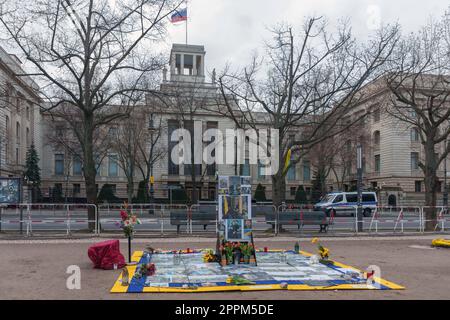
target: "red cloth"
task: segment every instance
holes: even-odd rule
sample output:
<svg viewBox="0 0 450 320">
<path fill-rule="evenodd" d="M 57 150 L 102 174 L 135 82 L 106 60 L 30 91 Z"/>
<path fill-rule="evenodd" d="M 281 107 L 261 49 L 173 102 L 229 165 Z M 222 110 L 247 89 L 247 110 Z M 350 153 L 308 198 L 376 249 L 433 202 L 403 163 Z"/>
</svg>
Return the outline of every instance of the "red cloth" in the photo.
<svg viewBox="0 0 450 320">
<path fill-rule="evenodd" d="M 94 268 L 99 268 L 103 269 L 108 270 L 114 269 L 114 264 L 117 264 L 117 268 L 122 268 L 126 265 L 124 257 L 120 252 L 120 247 L 119 240 L 107 240 L 109 241 L 100 242 L 93 245 L 88 249 L 88 255 L 91 260 L 94 264 Z"/>
</svg>

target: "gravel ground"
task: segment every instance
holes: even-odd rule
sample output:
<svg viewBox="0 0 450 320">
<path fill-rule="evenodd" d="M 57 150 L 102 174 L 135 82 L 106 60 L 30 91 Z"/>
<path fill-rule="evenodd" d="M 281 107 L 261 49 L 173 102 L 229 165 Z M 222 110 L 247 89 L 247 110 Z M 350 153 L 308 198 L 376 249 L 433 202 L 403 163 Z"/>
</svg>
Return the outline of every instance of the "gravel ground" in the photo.
<svg viewBox="0 0 450 320">
<path fill-rule="evenodd" d="M 392 291 L 284 291 L 211 293 L 189 294 L 110 294 L 109 292 L 120 271 L 114 270 L 109 271 L 93 269 L 92 264 L 87 255 L 87 250 L 90 244 L 105 239 L 55 240 L 0 240 L 0 299 L 181 299 L 185 300 L 196 299 L 320 299 L 450 299 L 450 249 L 436 249 L 430 247 L 431 237 L 420 237 L 348 238 L 323 239 L 323 243 L 331 249 L 331 259 L 362 269 L 373 264 L 380 266 L 383 278 L 406 287 L 406 290 Z M 133 244 L 133 250 L 142 250 L 147 244 L 160 249 L 192 248 L 212 248 L 215 244 L 215 239 L 136 239 Z M 66 289 L 67 269 L 68 265 L 78 265 L 81 269 L 81 290 L 70 290 Z M 292 249 L 295 240 L 286 238 L 255 240 L 257 247 L 262 247 Z M 300 245 L 303 250 L 313 252 L 317 248 L 307 239 L 300 239 Z M 121 241 L 121 252 L 126 253 L 126 241 Z"/>
</svg>

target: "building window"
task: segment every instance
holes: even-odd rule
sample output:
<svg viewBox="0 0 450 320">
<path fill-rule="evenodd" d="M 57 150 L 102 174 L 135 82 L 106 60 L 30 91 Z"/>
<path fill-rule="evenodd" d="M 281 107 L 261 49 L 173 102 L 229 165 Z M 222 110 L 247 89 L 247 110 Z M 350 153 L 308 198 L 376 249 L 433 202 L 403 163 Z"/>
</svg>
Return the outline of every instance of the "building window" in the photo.
<svg viewBox="0 0 450 320">
<path fill-rule="evenodd" d="M 304 160 L 303 163 L 303 181 L 310 181 L 311 179 L 310 161 L 308 160 Z"/>
<path fill-rule="evenodd" d="M 257 170 L 258 175 L 258 179 L 264 179 L 265 177 L 265 167 L 259 160 L 258 163 L 258 172 Z"/>
<path fill-rule="evenodd" d="M 30 144 L 30 132 L 29 128 L 26 128 L 26 142 L 27 148 Z"/>
<path fill-rule="evenodd" d="M 174 163 L 171 156 L 173 148 L 177 146 L 178 142 L 176 141 L 171 141 L 171 137 L 173 132 L 177 129 L 179 128 L 179 124 L 177 120 L 169 120 L 168 123 L 168 174 L 171 175 L 179 175 L 179 165 Z"/>
<path fill-rule="evenodd" d="M 374 122 L 379 122 L 380 120 L 380 109 L 378 108 L 373 111 L 373 116 Z"/>
<path fill-rule="evenodd" d="M 176 54 L 175 57 L 175 62 L 176 74 L 181 74 L 181 56 L 180 54 Z"/>
<path fill-rule="evenodd" d="M 193 55 L 184 54 L 184 61 L 183 68 L 184 66 L 183 73 L 184 75 L 188 75 L 192 76 L 193 74 Z"/>
<path fill-rule="evenodd" d="M 352 144 L 351 140 L 348 140 L 346 143 L 346 150 L 347 152 L 351 152 Z"/>
<path fill-rule="evenodd" d="M 194 173 L 197 177 L 202 175 L 202 165 L 200 164 L 193 164 L 193 160 L 195 150 L 194 147 L 194 143 L 191 143 L 191 159 L 188 159 L 189 163 L 185 164 L 184 165 L 184 175 L 192 175 L 192 168 L 194 168 Z M 194 137 L 194 121 L 184 121 L 184 130 L 185 128 L 189 132 L 191 137 Z"/>
<path fill-rule="evenodd" d="M 108 176 L 113 177 L 117 177 L 118 175 L 118 168 L 117 155 L 109 155 L 108 166 Z"/>
<path fill-rule="evenodd" d="M 250 168 L 249 159 L 245 159 L 245 163 L 243 164 L 241 164 L 241 175 L 245 176 L 249 176 L 251 175 L 250 172 Z"/>
<path fill-rule="evenodd" d="M 419 153 L 417 152 L 412 152 L 411 155 L 411 170 L 415 170 L 419 169 Z"/>
<path fill-rule="evenodd" d="M 375 155 L 374 158 L 375 166 L 374 164 L 375 172 L 378 173 L 379 173 L 381 168 L 380 157 L 380 155 Z"/>
<path fill-rule="evenodd" d="M 379 132 L 378 130 L 373 133 L 374 144 L 375 146 L 379 146 L 380 144 L 380 130 Z"/>
<path fill-rule="evenodd" d="M 421 188 L 422 182 L 420 181 L 415 181 L 415 192 L 422 192 Z"/>
<path fill-rule="evenodd" d="M 296 179 L 296 168 L 295 164 L 292 164 L 289 168 L 287 174 L 287 179 L 290 181 L 292 181 Z"/>
<path fill-rule="evenodd" d="M 206 168 L 208 177 L 209 176 L 215 176 L 216 172 L 216 160 L 215 162 L 211 164 L 207 164 Z M 207 130 L 212 129 L 217 129 L 218 127 L 218 122 L 214 121 L 208 121 L 207 124 Z M 216 157 L 216 153 L 214 148 L 211 152 L 211 156 L 215 158 Z M 214 135 L 211 140 L 211 143 L 214 143 L 216 139 L 216 138 Z"/>
<path fill-rule="evenodd" d="M 16 142 L 19 143 L 20 143 L 20 123 L 18 122 L 16 122 Z"/>
<path fill-rule="evenodd" d="M 82 173 L 82 164 L 80 158 L 77 156 L 73 156 L 73 175 L 76 176 L 80 176 Z"/>
<path fill-rule="evenodd" d="M 411 131 L 411 142 L 418 142 L 419 140 L 419 130 L 416 128 L 412 128 Z"/>
<path fill-rule="evenodd" d="M 436 184 L 436 192 L 442 192 L 442 183 L 441 181 L 437 181 Z"/>
<path fill-rule="evenodd" d="M 16 148 L 16 164 L 19 164 L 19 159 L 20 161 L 19 156 L 19 148 Z"/>
<path fill-rule="evenodd" d="M 55 165 L 54 169 L 55 175 L 63 175 L 64 173 L 64 154 L 55 154 Z"/>
<path fill-rule="evenodd" d="M 73 194 L 75 195 L 80 193 L 81 192 L 81 188 L 80 184 L 73 184 Z"/>
<path fill-rule="evenodd" d="M 291 196 L 295 196 L 296 192 L 296 187 L 290 187 L 290 194 Z"/>
<path fill-rule="evenodd" d="M 6 132 L 6 136 L 10 135 L 9 134 L 10 127 L 9 118 L 8 116 L 5 116 L 5 120 Z"/>
</svg>

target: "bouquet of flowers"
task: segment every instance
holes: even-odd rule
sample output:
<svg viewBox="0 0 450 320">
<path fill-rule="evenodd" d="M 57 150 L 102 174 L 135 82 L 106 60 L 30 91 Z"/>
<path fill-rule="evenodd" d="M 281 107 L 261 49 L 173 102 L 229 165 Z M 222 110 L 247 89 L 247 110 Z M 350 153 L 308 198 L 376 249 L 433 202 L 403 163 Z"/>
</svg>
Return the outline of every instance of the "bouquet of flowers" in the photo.
<svg viewBox="0 0 450 320">
<path fill-rule="evenodd" d="M 253 282 L 243 277 L 239 276 L 230 276 L 226 279 L 226 283 L 228 284 L 243 285 L 248 285 L 255 284 L 255 282 Z"/>
<path fill-rule="evenodd" d="M 249 243 L 243 243 L 242 245 L 241 243 L 240 249 L 244 257 L 250 257 L 253 253 L 253 249 L 254 251 L 253 245 Z"/>
<path fill-rule="evenodd" d="M 155 274 L 156 270 L 155 265 L 152 263 L 147 263 L 145 264 L 141 264 L 138 270 L 135 274 L 134 277 L 138 279 L 139 279 L 145 276 L 152 276 Z"/>
<path fill-rule="evenodd" d="M 120 226 L 123 230 L 126 237 L 132 237 L 132 236 L 134 232 L 134 226 L 137 224 L 141 224 L 140 220 L 139 220 L 135 214 L 129 213 L 127 211 L 123 210 L 120 213 L 121 217 L 121 221 Z"/>
<path fill-rule="evenodd" d="M 225 254 L 226 258 L 228 261 L 232 261 L 233 255 L 234 245 L 230 242 L 226 242 L 223 247 Z"/>
<path fill-rule="evenodd" d="M 217 260 L 217 259 L 216 255 L 215 255 L 213 250 L 207 250 L 203 257 L 203 261 L 208 263 L 211 262 L 216 262 Z"/>
<path fill-rule="evenodd" d="M 329 256 L 330 252 L 329 249 L 321 245 L 318 238 L 313 238 L 311 242 L 314 244 L 316 244 L 317 242 L 318 247 L 318 251 L 322 261 L 328 261 Z"/>
</svg>

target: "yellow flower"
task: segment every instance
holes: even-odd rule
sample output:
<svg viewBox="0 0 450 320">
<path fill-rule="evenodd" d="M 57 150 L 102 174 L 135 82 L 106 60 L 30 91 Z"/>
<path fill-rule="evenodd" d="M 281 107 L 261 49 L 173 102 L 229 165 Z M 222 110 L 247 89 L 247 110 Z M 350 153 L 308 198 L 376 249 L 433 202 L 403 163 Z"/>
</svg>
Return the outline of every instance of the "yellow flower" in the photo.
<svg viewBox="0 0 450 320">
<path fill-rule="evenodd" d="M 318 242 L 320 240 L 317 238 L 313 238 L 311 241 L 312 244 L 314 244 Z"/>
<path fill-rule="evenodd" d="M 231 278 L 233 277 L 229 277 L 226 279 L 226 283 L 231 284 L 233 279 Z"/>
<path fill-rule="evenodd" d="M 328 258 L 329 254 L 329 249 L 324 247 L 323 246 L 320 250 L 320 254 L 322 258 Z"/>
</svg>

